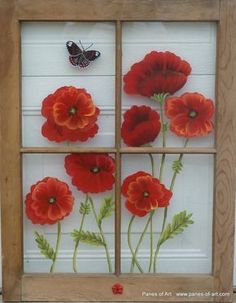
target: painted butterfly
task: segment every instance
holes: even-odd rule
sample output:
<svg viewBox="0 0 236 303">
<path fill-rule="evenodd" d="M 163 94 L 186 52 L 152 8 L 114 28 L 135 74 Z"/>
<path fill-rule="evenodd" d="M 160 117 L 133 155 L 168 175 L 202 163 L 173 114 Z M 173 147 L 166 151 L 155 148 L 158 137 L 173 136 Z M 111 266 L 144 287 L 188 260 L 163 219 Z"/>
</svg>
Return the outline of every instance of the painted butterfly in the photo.
<svg viewBox="0 0 236 303">
<path fill-rule="evenodd" d="M 89 65 L 91 61 L 93 61 L 99 57 L 101 53 L 99 51 L 93 50 L 87 50 L 94 44 L 92 44 L 88 47 L 85 50 L 84 48 L 81 42 L 82 41 L 79 41 L 81 48 L 74 42 L 72 41 L 67 41 L 66 46 L 69 53 L 69 59 L 70 63 L 74 66 L 79 66 L 80 68 L 84 68 L 88 66 Z"/>
</svg>

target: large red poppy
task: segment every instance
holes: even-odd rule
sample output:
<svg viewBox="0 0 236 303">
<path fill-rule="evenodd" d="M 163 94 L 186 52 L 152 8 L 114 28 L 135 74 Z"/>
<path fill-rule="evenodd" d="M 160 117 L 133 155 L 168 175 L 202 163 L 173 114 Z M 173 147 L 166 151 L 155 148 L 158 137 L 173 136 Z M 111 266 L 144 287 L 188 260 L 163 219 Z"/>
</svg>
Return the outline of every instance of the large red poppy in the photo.
<svg viewBox="0 0 236 303">
<path fill-rule="evenodd" d="M 122 125 L 121 131 L 121 135 L 125 143 L 129 146 L 140 146 L 155 140 L 159 133 L 161 128 L 160 117 L 158 113 L 148 106 L 132 106 L 124 115 L 124 121 Z"/>
<path fill-rule="evenodd" d="M 100 111 L 95 105 L 90 94 L 85 89 L 81 89 L 70 86 L 71 87 L 62 87 L 57 90 L 44 99 L 42 105 L 42 114 L 47 120 L 42 127 L 42 135 L 46 137 L 51 141 L 59 142 L 66 141 L 85 141 L 89 138 L 94 137 L 98 130 L 96 122 Z"/>
<path fill-rule="evenodd" d="M 183 87 L 187 80 L 188 75 L 191 73 L 191 68 L 188 62 L 184 61 L 178 56 L 168 51 L 162 52 L 152 51 L 144 57 L 145 58 L 141 61 L 132 65 L 130 70 L 124 77 L 124 91 L 128 94 L 136 95 L 140 95 L 150 97 L 154 95 L 154 94 L 165 93 L 173 94 L 178 90 Z"/>
<path fill-rule="evenodd" d="M 134 215 L 142 217 L 151 211 L 159 207 L 167 207 L 172 196 L 172 192 L 166 188 L 163 184 L 160 183 L 159 179 L 153 177 L 149 174 L 140 170 L 139 172 L 133 174 L 129 176 L 123 181 L 122 188 L 122 193 L 125 197 L 127 199 L 125 203 L 126 208 Z"/>
<path fill-rule="evenodd" d="M 170 119 L 170 130 L 179 136 L 182 136 L 187 138 L 199 136 L 203 136 L 208 134 L 212 131 L 214 126 L 212 120 L 214 112 L 214 104 L 212 100 L 206 98 L 202 95 L 198 93 L 186 93 L 179 97 L 173 97 L 166 100 L 165 105 L 165 112 L 166 116 Z"/>
<path fill-rule="evenodd" d="M 70 214 L 72 210 L 74 202 L 74 198 L 67 184 L 55 178 L 47 177 L 42 180 L 31 186 L 31 190 L 26 196 L 25 204 L 27 217 L 35 224 L 53 224 L 57 222 Z"/>
<path fill-rule="evenodd" d="M 65 167 L 67 172 L 72 178 L 72 184 L 76 186 L 80 190 L 85 193 L 96 193 L 103 192 L 107 190 L 111 190 L 115 181 L 114 174 L 115 167 L 113 158 L 107 154 L 72 154 L 65 157 Z"/>
</svg>

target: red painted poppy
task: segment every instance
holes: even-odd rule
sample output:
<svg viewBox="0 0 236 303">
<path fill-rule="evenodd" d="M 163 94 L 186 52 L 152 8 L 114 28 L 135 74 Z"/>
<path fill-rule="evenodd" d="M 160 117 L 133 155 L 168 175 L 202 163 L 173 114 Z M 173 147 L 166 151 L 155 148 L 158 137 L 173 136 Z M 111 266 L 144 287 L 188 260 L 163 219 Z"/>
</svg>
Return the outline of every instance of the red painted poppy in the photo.
<svg viewBox="0 0 236 303">
<path fill-rule="evenodd" d="M 161 128 L 160 117 L 158 113 L 147 106 L 132 106 L 124 115 L 124 121 L 122 125 L 121 131 L 121 135 L 125 143 L 129 146 L 140 146 L 155 140 L 159 133 Z"/>
<path fill-rule="evenodd" d="M 72 210 L 74 202 L 74 198 L 67 184 L 55 178 L 47 177 L 42 180 L 31 186 L 31 190 L 26 196 L 25 204 L 27 217 L 35 224 L 53 224 L 57 222 L 70 214 Z"/>
<path fill-rule="evenodd" d="M 46 137 L 51 141 L 59 142 L 66 141 L 85 141 L 92 137 L 94 137 L 98 130 L 96 122 L 100 111 L 93 102 L 91 95 L 87 93 L 85 89 L 79 89 L 71 86 L 69 87 L 61 87 L 43 100 L 41 113 L 47 120 L 42 127 L 42 135 Z"/>
<path fill-rule="evenodd" d="M 165 93 L 173 94 L 185 85 L 188 76 L 191 72 L 191 68 L 188 62 L 184 61 L 178 56 L 168 51 L 162 52 L 153 51 L 146 55 L 143 60 L 133 65 L 128 73 L 124 77 L 124 91 L 128 94 L 136 95 L 140 95 L 150 97 L 154 95 L 154 94 Z"/>
<path fill-rule="evenodd" d="M 125 197 L 127 199 L 125 203 L 126 208 L 134 215 L 142 217 L 151 211 L 159 207 L 167 207 L 172 196 L 172 192 L 166 188 L 163 184 L 160 183 L 159 179 L 153 177 L 149 174 L 140 170 L 139 172 L 133 174 L 129 176 L 123 181 L 122 188 L 122 193 Z"/>
<path fill-rule="evenodd" d="M 72 184 L 76 186 L 80 190 L 85 193 L 96 193 L 103 192 L 107 190 L 111 190 L 115 181 L 114 174 L 115 167 L 113 158 L 107 154 L 72 154 L 65 157 L 65 167 L 67 172 L 72 178 Z"/>
<path fill-rule="evenodd" d="M 121 283 L 117 283 L 112 286 L 112 290 L 113 294 L 122 294 L 123 292 L 123 285 L 119 284 Z"/>
<path fill-rule="evenodd" d="M 203 136 L 208 134 L 212 131 L 214 126 L 212 120 L 214 112 L 214 104 L 212 100 L 206 98 L 202 95 L 198 93 L 186 93 L 179 97 L 173 97 L 166 100 L 165 105 L 165 112 L 166 116 L 170 119 L 170 130 L 179 136 L 182 136 L 187 138 L 199 136 Z"/>
</svg>

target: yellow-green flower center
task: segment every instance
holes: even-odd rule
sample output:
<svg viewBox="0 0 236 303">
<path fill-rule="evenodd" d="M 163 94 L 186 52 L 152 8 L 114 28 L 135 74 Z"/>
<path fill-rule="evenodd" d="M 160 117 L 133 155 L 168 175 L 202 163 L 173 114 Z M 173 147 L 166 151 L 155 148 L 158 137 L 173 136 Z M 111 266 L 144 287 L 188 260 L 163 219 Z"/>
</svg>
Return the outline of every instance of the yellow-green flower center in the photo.
<svg viewBox="0 0 236 303">
<path fill-rule="evenodd" d="M 75 107 L 71 107 L 69 110 L 69 115 L 75 115 L 77 111 L 77 108 Z"/>
<path fill-rule="evenodd" d="M 195 118 L 198 114 L 195 110 L 191 110 L 189 113 L 189 117 L 191 118 Z"/>
<path fill-rule="evenodd" d="M 50 197 L 48 201 L 50 204 L 54 204 L 56 202 L 56 198 L 54 197 Z"/>
<path fill-rule="evenodd" d="M 100 172 L 100 168 L 95 166 L 96 167 L 91 168 L 90 172 L 91 170 L 91 172 L 96 174 L 96 173 Z"/>
</svg>

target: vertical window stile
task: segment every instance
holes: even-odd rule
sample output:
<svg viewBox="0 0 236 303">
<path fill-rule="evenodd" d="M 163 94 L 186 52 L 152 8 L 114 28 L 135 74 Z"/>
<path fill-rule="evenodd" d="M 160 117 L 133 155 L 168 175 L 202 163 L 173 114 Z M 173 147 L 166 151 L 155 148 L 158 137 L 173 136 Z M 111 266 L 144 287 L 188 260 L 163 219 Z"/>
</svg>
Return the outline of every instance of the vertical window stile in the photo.
<svg viewBox="0 0 236 303">
<path fill-rule="evenodd" d="M 119 275 L 121 270 L 120 267 L 121 259 L 121 255 L 120 251 L 121 247 L 120 243 L 121 241 L 121 208 L 120 203 L 121 197 L 120 193 L 121 179 L 121 156 L 120 152 L 121 136 L 120 132 L 121 126 L 121 88 L 122 66 L 122 33 L 121 22 L 117 20 L 116 25 L 116 82 L 115 99 L 116 97 L 115 104 L 115 136 L 116 158 L 116 174 L 115 205 L 115 271 L 116 275 Z"/>
</svg>

